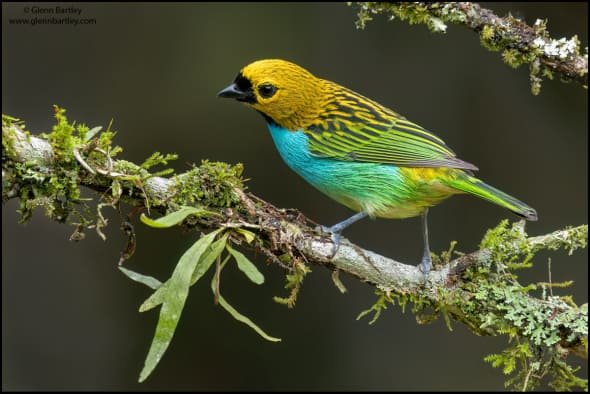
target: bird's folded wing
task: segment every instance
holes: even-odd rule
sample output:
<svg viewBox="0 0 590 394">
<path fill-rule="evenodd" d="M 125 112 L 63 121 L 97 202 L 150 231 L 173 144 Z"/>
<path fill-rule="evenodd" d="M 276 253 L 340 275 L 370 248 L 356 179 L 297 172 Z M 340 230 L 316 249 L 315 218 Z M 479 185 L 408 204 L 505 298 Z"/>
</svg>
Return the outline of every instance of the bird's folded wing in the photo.
<svg viewBox="0 0 590 394">
<path fill-rule="evenodd" d="M 432 133 L 418 125 L 381 106 L 371 108 L 375 103 L 360 97 L 362 101 L 356 102 L 353 110 L 353 105 L 339 106 L 338 111 L 329 112 L 309 129 L 304 131 L 309 137 L 309 147 L 312 154 L 319 157 L 328 157 L 341 160 L 382 163 L 405 167 L 444 167 L 471 170 L 477 170 L 476 166 L 457 158 L 455 154 L 442 140 Z M 349 96 L 348 103 L 352 104 Z"/>
</svg>

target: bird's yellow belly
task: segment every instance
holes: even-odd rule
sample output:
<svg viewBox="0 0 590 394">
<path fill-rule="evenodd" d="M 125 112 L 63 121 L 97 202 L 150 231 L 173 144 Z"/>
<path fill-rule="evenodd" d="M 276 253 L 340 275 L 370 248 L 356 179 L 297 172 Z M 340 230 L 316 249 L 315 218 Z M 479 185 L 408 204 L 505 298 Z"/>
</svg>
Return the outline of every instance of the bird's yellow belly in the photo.
<svg viewBox="0 0 590 394">
<path fill-rule="evenodd" d="M 412 217 L 420 215 L 428 208 L 436 205 L 452 195 L 451 193 L 434 193 L 417 193 L 410 197 L 406 197 L 394 196 L 390 199 L 386 199 L 379 193 L 374 196 L 369 194 L 362 198 L 358 198 L 355 196 L 349 196 L 345 194 L 333 195 L 327 194 L 340 203 L 355 211 L 364 211 L 368 212 L 370 216 L 375 217 L 391 219 L 399 219 Z"/>
<path fill-rule="evenodd" d="M 460 191 L 449 187 L 438 181 L 438 177 L 444 174 L 445 169 L 416 168 L 401 168 L 392 166 L 383 165 L 375 167 L 367 167 L 365 172 L 359 177 L 358 168 L 348 178 L 346 172 L 339 174 L 338 181 L 330 184 L 313 185 L 335 200 L 353 210 L 358 211 L 365 211 L 374 217 L 394 219 L 407 218 L 421 215 L 426 209 L 439 203 L 450 196 Z"/>
</svg>

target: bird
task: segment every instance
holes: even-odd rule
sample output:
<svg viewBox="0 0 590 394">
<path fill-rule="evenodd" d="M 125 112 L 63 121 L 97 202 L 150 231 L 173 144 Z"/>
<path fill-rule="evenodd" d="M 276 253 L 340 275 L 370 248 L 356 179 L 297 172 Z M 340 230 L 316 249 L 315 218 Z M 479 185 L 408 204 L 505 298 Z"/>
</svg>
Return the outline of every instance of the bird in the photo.
<svg viewBox="0 0 590 394">
<path fill-rule="evenodd" d="M 279 154 L 288 167 L 317 189 L 357 213 L 344 220 L 329 227 L 321 225 L 321 230 L 329 233 L 333 244 L 332 259 L 338 251 L 342 230 L 365 217 L 399 219 L 421 216 L 423 246 L 423 255 L 418 267 L 427 279 L 431 268 L 432 260 L 429 245 L 427 217 L 429 208 L 456 194 L 471 194 L 507 209 L 529 221 L 537 221 L 537 212 L 526 204 L 475 177 L 476 166 L 459 158 L 437 135 L 373 100 L 334 82 L 317 77 L 303 67 L 283 59 L 264 59 L 250 63 L 241 69 L 231 84 L 218 93 L 218 97 L 235 99 L 254 109 L 263 116 Z"/>
</svg>

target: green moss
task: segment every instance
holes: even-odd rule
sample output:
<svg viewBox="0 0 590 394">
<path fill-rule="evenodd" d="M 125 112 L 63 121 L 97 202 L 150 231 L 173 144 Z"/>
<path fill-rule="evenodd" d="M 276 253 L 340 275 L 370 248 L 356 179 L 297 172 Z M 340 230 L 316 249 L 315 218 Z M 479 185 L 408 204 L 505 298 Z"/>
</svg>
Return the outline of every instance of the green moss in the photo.
<svg viewBox="0 0 590 394">
<path fill-rule="evenodd" d="M 440 256 L 436 255 L 436 254 L 431 252 L 432 263 L 435 269 L 438 270 L 442 268 L 443 266 L 448 265 L 451 261 L 452 257 L 456 254 L 457 255 L 462 255 L 463 253 L 455 250 L 456 244 L 457 246 L 457 241 L 452 240 L 450 244 L 449 249 L 441 252 Z"/>
<path fill-rule="evenodd" d="M 356 24 L 357 28 L 365 28 L 367 22 L 371 21 L 375 15 L 382 13 L 388 16 L 390 20 L 397 18 L 410 24 L 425 24 L 433 32 L 446 32 L 447 23 L 465 25 L 479 32 L 481 46 L 491 51 L 502 51 L 502 57 L 505 63 L 511 67 L 516 68 L 524 64 L 531 64 L 530 73 L 531 92 L 535 95 L 539 94 L 541 87 L 542 77 L 553 79 L 553 74 L 550 68 L 540 63 L 541 57 L 562 61 L 579 56 L 581 52 L 579 39 L 576 35 L 569 39 L 563 38 L 557 40 L 551 39 L 547 30 L 547 21 L 538 19 L 532 27 L 527 26 L 520 20 L 509 15 L 500 19 L 490 18 L 484 13 L 479 16 L 475 6 L 468 6 L 450 2 L 445 3 L 435 2 L 430 3 L 416 2 L 387 3 L 379 2 L 357 3 L 359 9 Z M 581 77 L 585 71 L 581 68 Z"/>
<path fill-rule="evenodd" d="M 306 275 L 312 270 L 299 260 L 294 260 L 290 265 L 292 268 L 292 272 L 286 275 L 286 280 L 285 289 L 291 290 L 288 297 L 280 297 L 276 296 L 272 298 L 274 301 L 280 304 L 287 305 L 288 308 L 294 308 L 301 286 Z M 282 262 L 286 263 L 285 259 L 290 257 L 286 254 L 285 257 Z"/>
<path fill-rule="evenodd" d="M 466 23 L 468 19 L 468 15 L 467 15 L 462 11 L 458 9 L 451 3 L 447 3 L 443 2 L 440 14 L 444 21 L 451 23 L 458 24 L 462 24 Z"/>
<path fill-rule="evenodd" d="M 357 28 L 364 29 L 367 23 L 373 19 L 371 14 L 384 13 L 389 14 L 390 21 L 396 17 L 402 20 L 407 20 L 409 24 L 426 24 L 432 32 L 437 32 L 444 33 L 447 27 L 444 21 L 449 21 L 457 23 L 465 20 L 465 15 L 447 4 L 443 3 L 430 3 L 427 5 L 420 3 L 387 3 L 367 2 L 365 3 L 356 3 L 359 5 L 358 18 L 356 22 Z M 437 9 L 439 15 L 434 15 L 432 10 Z"/>
<path fill-rule="evenodd" d="M 159 152 L 155 152 L 139 166 L 147 171 L 148 170 L 153 167 L 159 165 L 167 165 L 169 161 L 176 160 L 179 156 L 175 154 L 169 154 L 163 155 Z M 170 169 L 166 169 L 149 175 L 151 177 L 162 176 L 170 174 L 174 170 Z"/>
<path fill-rule="evenodd" d="M 576 376 L 577 370 L 568 365 L 563 358 L 562 347 L 574 347 L 587 341 L 587 304 L 577 307 L 569 296 L 547 296 L 545 289 L 563 287 L 568 283 L 548 283 L 521 285 L 516 274 L 516 270 L 530 267 L 534 252 L 546 248 L 576 248 L 585 243 L 587 236 L 587 226 L 567 230 L 542 242 L 531 243 L 524 230 L 524 221 L 510 224 L 505 219 L 495 228 L 488 231 L 482 240 L 476 260 L 464 270 L 456 282 L 449 286 L 436 287 L 436 296 L 431 298 L 424 294 L 394 294 L 385 290 L 377 290 L 377 300 L 373 306 L 360 314 L 359 318 L 373 313 L 372 325 L 388 306 L 398 304 L 404 309 L 407 303 L 411 302 L 419 323 L 429 323 L 441 315 L 451 331 L 451 319 L 465 324 L 477 335 L 507 335 L 510 345 L 501 353 L 489 355 L 484 359 L 496 367 L 502 367 L 504 373 L 511 376 L 506 382 L 507 388 L 532 390 L 540 385 L 542 377 L 551 376 L 550 386 L 562 388 L 587 388 L 587 381 Z M 440 266 L 445 266 L 453 249 L 453 245 L 439 257 L 433 255 L 433 261 Z M 531 292 L 537 292 L 541 287 L 543 292 L 540 300 L 531 296 Z M 433 310 L 429 315 L 426 310 Z"/>
<path fill-rule="evenodd" d="M 436 317 L 437 310 L 429 299 L 420 294 L 408 293 L 405 294 L 393 292 L 388 289 L 378 289 L 374 292 L 378 297 L 376 303 L 369 308 L 363 311 L 357 316 L 357 321 L 371 313 L 373 313 L 373 318 L 369 321 L 369 325 L 375 323 L 385 309 L 387 309 L 388 304 L 395 305 L 399 305 L 404 313 L 409 302 L 412 306 L 411 311 L 416 315 L 416 319 L 419 324 L 424 324 L 432 322 Z M 435 308 L 435 314 L 427 314 L 423 313 L 429 308 Z"/>
<path fill-rule="evenodd" d="M 528 242 L 527 236 L 524 230 L 525 220 L 513 223 L 509 228 L 508 220 L 504 220 L 495 228 L 487 231 L 480 244 L 480 249 L 487 249 L 491 251 L 492 261 L 497 264 L 502 268 L 508 264 L 518 261 L 524 255 L 529 259 L 532 257 L 531 250 L 532 249 Z"/>
<path fill-rule="evenodd" d="M 566 229 L 559 232 L 550 237 L 545 237 L 547 238 L 532 247 L 535 249 L 541 249 L 553 250 L 564 249 L 568 251 L 568 255 L 571 255 L 576 249 L 582 249 L 587 247 L 588 231 L 588 225 L 584 225 L 573 228 L 569 225 Z"/>
<path fill-rule="evenodd" d="M 387 291 L 381 289 L 377 289 L 375 293 L 378 297 L 376 302 L 369 308 L 363 311 L 357 316 L 357 321 L 364 317 L 373 312 L 373 318 L 369 322 L 369 324 L 374 324 L 380 316 L 383 310 L 387 310 L 388 304 L 395 305 L 395 301 L 396 299 L 404 312 L 407 301 L 405 298 L 401 298 L 400 294 L 393 294 Z"/>
<path fill-rule="evenodd" d="M 229 207 L 236 204 L 240 201 L 239 196 L 235 191 L 234 188 L 244 189 L 243 180 L 241 176 L 243 171 L 243 165 L 239 163 L 233 166 L 229 164 L 221 162 L 211 162 L 204 160 L 199 167 L 195 167 L 191 170 L 174 177 L 176 184 L 176 189 L 174 193 L 173 202 L 186 205 L 198 202 L 205 206 L 218 207 L 218 208 Z"/>
<path fill-rule="evenodd" d="M 39 168 L 37 163 L 32 162 L 28 163 L 11 162 L 14 179 L 20 189 L 20 204 L 21 222 L 27 221 L 37 207 L 44 207 L 47 216 L 59 222 L 65 222 L 76 204 L 80 201 L 80 191 L 78 187 L 79 178 L 72 150 L 78 140 L 74 135 L 76 128 L 68 123 L 64 115 L 65 111 L 55 106 L 55 115 L 57 122 L 51 133 L 45 136 L 51 144 L 54 154 L 54 160 L 60 164 L 50 171 Z M 14 136 L 8 132 L 3 134 L 3 151 L 7 158 L 16 157 Z M 14 122 L 15 118 L 3 116 L 3 130 Z M 83 129 L 83 125 L 77 128 Z"/>
<path fill-rule="evenodd" d="M 53 150 L 53 154 L 56 162 L 63 163 L 61 162 L 68 163 L 75 161 L 75 158 L 73 154 L 73 148 L 82 140 L 74 136 L 76 129 L 73 124 L 69 124 L 65 115 L 66 110 L 54 105 L 55 117 L 57 124 L 53 126 L 52 132 L 48 134 L 43 134 L 40 136 L 47 138 L 51 145 Z"/>
<path fill-rule="evenodd" d="M 14 149 L 15 140 L 14 136 L 9 133 L 3 133 L 2 139 L 3 157 L 4 162 L 4 157 L 8 158 L 16 156 L 16 152 Z M 2 114 L 2 129 L 9 128 L 13 125 L 18 125 L 24 132 L 25 128 L 25 123 L 19 119 L 9 116 Z"/>
<path fill-rule="evenodd" d="M 491 51 L 497 51 L 501 49 L 501 43 L 500 45 L 499 35 L 498 35 L 495 27 L 491 25 L 485 25 L 480 32 L 480 42 L 483 47 Z"/>
<path fill-rule="evenodd" d="M 504 62 L 508 65 L 513 68 L 517 68 L 523 63 L 521 54 L 518 50 L 514 49 L 507 49 L 502 52 L 502 57 Z"/>
<path fill-rule="evenodd" d="M 408 6 L 400 4 L 392 4 L 388 11 L 393 13 L 401 20 L 407 20 L 409 24 L 429 24 L 432 17 L 431 17 L 426 6 L 418 4 Z"/>
<path fill-rule="evenodd" d="M 173 172 L 171 168 L 150 172 L 156 166 L 167 165 L 169 161 L 176 159 L 178 155 L 155 152 L 140 165 L 123 160 L 112 159 L 123 149 L 113 145 L 113 139 L 116 133 L 110 129 L 111 125 L 103 132 L 101 127 L 90 128 L 83 124 L 70 123 L 65 114 L 65 109 L 54 106 L 56 123 L 51 132 L 40 135 L 50 143 L 53 154 L 53 164 L 50 169 L 40 168 L 37 163 L 9 163 L 9 157 L 17 157 L 14 148 L 14 138 L 7 132 L 3 139 L 3 153 L 7 158 L 2 165 L 11 166 L 13 183 L 19 187 L 22 221 L 28 220 L 36 208 L 43 207 L 50 218 L 65 223 L 72 213 L 76 211 L 76 227 L 81 223 L 95 227 L 99 235 L 103 236 L 101 230 L 106 224 L 101 209 L 106 206 L 115 207 L 121 197 L 131 196 L 135 199 L 144 198 L 145 207 L 160 206 L 171 203 L 172 207 L 198 202 L 205 207 L 222 208 L 237 205 L 240 201 L 239 196 L 233 189 L 244 188 L 241 176 L 243 169 L 241 164 L 233 165 L 204 161 L 200 167 L 196 167 L 184 174 L 175 177 L 177 190 L 171 202 L 155 201 L 147 196 L 144 189 L 147 180 L 153 177 L 167 175 Z M 100 201 L 92 218 L 87 216 L 89 211 L 81 198 L 79 186 L 86 183 L 103 186 L 106 192 L 100 195 Z M 3 115 L 3 129 L 17 122 L 16 118 Z"/>
</svg>

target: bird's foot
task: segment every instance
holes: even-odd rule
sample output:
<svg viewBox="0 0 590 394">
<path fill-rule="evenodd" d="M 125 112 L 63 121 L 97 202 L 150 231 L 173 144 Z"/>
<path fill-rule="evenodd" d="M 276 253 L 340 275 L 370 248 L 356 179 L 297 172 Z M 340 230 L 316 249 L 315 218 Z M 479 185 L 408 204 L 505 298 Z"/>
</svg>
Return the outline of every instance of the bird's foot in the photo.
<svg viewBox="0 0 590 394">
<path fill-rule="evenodd" d="M 429 251 L 427 253 L 426 251 L 419 266 L 419 269 L 423 272 L 425 280 L 426 282 L 428 279 L 430 270 L 432 266 L 432 260 Z"/>
<path fill-rule="evenodd" d="M 335 224 L 330 227 L 320 226 L 317 229 L 331 234 L 331 239 L 333 243 L 333 249 L 331 254 L 330 259 L 333 259 L 337 252 L 340 244 L 341 233 L 345 228 L 363 218 L 367 217 L 368 213 L 364 211 L 361 211 L 352 216 L 345 220 Z"/>
<path fill-rule="evenodd" d="M 332 243 L 333 243 L 332 252 L 330 256 L 330 260 L 333 259 L 337 252 L 339 248 L 340 242 L 341 232 L 337 230 L 339 229 L 334 229 L 335 226 L 329 227 L 323 226 L 319 226 L 315 229 L 321 230 L 322 232 L 329 233 Z"/>
</svg>

